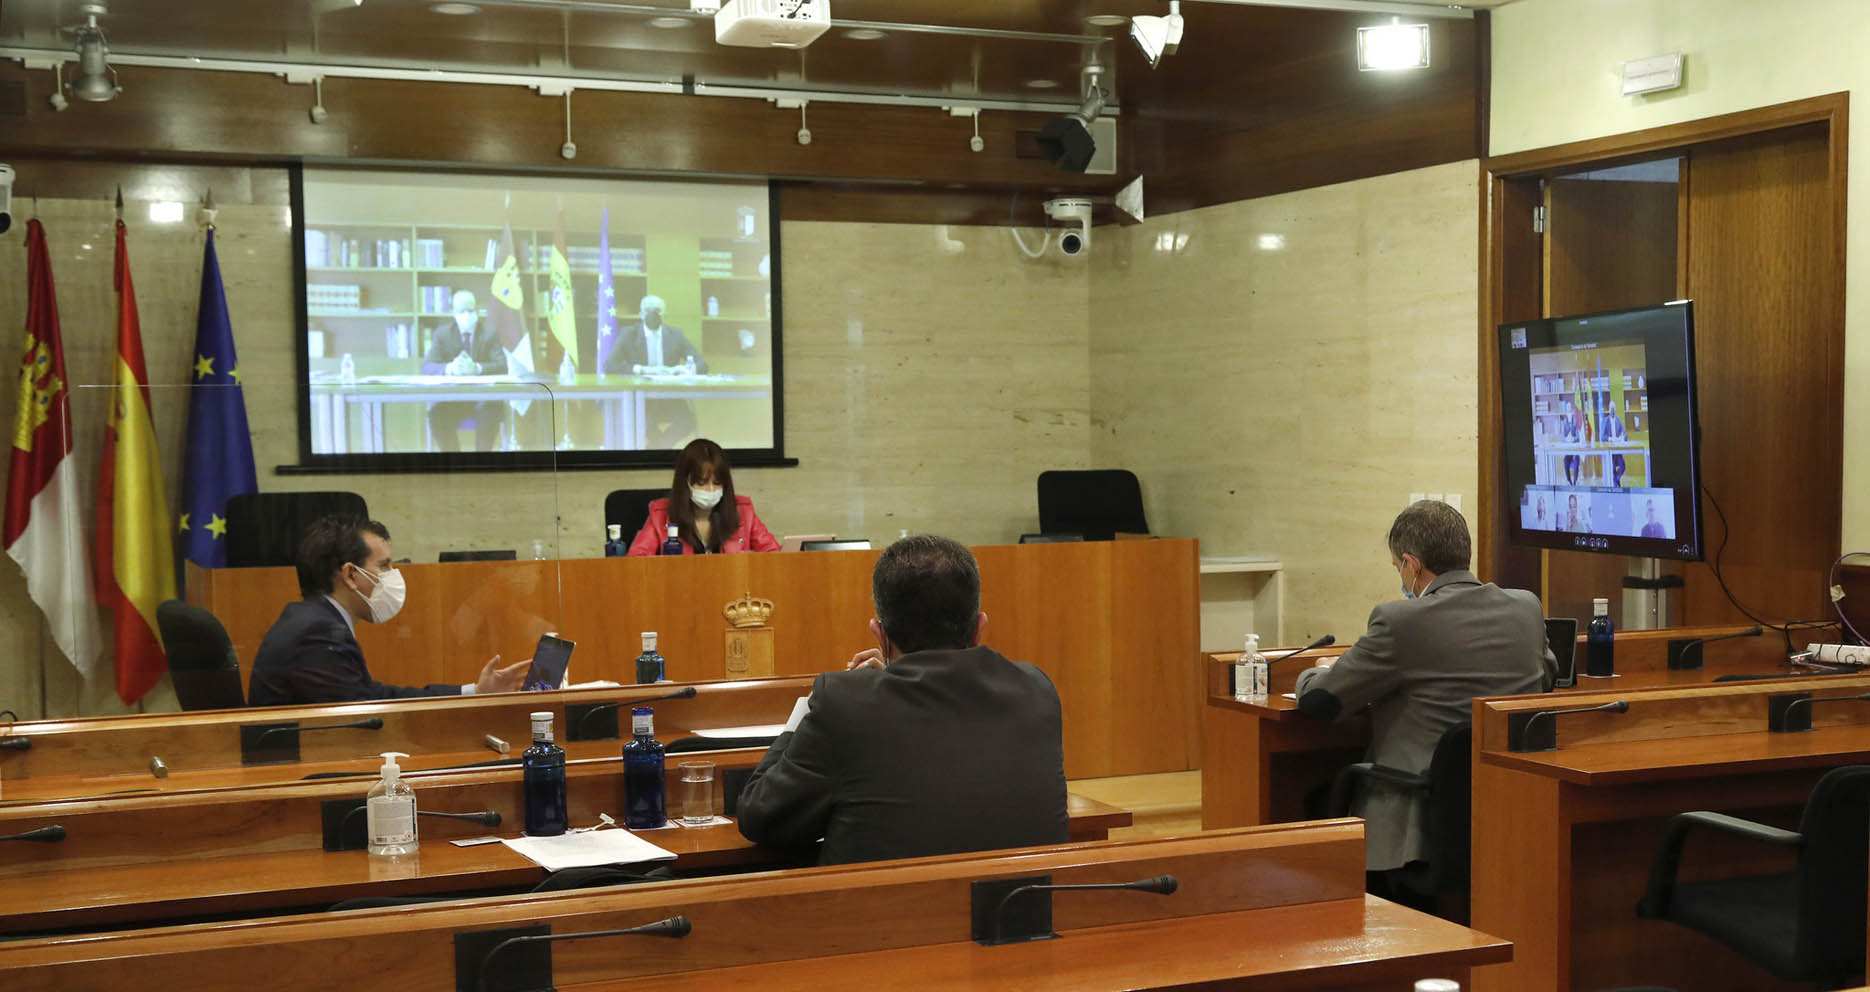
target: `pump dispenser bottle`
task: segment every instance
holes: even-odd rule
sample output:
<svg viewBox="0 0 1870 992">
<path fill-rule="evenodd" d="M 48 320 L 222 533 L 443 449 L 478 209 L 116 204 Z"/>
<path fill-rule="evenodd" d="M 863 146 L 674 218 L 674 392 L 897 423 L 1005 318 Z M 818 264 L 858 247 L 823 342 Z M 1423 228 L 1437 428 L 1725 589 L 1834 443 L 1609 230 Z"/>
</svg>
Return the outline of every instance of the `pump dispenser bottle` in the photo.
<svg viewBox="0 0 1870 992">
<path fill-rule="evenodd" d="M 415 853 L 418 849 L 415 793 L 400 777 L 400 766 L 395 759 L 409 755 L 399 752 L 384 752 L 379 782 L 368 792 L 366 803 L 367 833 L 367 852 L 373 856 L 395 856 Z"/>
</svg>

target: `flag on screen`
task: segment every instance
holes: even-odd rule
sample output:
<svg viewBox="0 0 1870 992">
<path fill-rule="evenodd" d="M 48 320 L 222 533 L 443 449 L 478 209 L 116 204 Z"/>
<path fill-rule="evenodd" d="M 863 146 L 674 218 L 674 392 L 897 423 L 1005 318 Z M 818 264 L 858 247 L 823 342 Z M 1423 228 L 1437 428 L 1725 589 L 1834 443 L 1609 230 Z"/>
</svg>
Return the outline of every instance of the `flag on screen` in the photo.
<svg viewBox="0 0 1870 992">
<path fill-rule="evenodd" d="M 126 246 L 126 228 L 120 219 L 116 226 L 115 287 L 119 296 L 117 352 L 111 377 L 110 407 L 101 462 L 97 513 L 96 582 L 99 603 L 114 612 L 113 637 L 118 695 L 126 703 L 134 703 L 155 685 L 167 668 L 155 617 L 158 604 L 175 597 L 174 568 L 160 462 L 153 429 L 147 373 Z"/>
<path fill-rule="evenodd" d="M 97 652 L 93 583 L 82 534 L 67 381 L 52 272 L 42 224 L 35 218 L 26 227 L 28 297 L 25 342 L 4 516 L 4 539 L 7 552 L 25 573 L 29 595 L 46 615 L 54 642 L 87 681 L 92 678 Z"/>
<path fill-rule="evenodd" d="M 567 254 L 562 208 L 558 214 L 555 232 L 555 238 L 550 257 L 550 293 L 546 310 L 552 336 L 557 339 L 575 367 L 579 366 L 578 346 L 574 314 L 571 271 Z"/>
<path fill-rule="evenodd" d="M 488 324 L 497 334 L 503 348 L 511 352 L 526 338 L 525 319 L 525 294 L 522 283 L 523 273 L 516 250 L 509 216 L 504 226 L 491 287 L 492 301 L 488 309 Z"/>
<path fill-rule="evenodd" d="M 593 370 L 603 372 L 602 363 L 609 354 L 612 342 L 617 331 L 616 302 L 608 236 L 608 208 L 603 209 L 599 249 L 597 303 L 598 330 Z"/>
<path fill-rule="evenodd" d="M 205 248 L 196 339 L 191 368 L 181 513 L 176 528 L 183 559 L 214 569 L 226 565 L 226 505 L 232 496 L 257 491 L 256 474 L 239 370 L 214 240 L 213 228 L 209 229 Z"/>
</svg>

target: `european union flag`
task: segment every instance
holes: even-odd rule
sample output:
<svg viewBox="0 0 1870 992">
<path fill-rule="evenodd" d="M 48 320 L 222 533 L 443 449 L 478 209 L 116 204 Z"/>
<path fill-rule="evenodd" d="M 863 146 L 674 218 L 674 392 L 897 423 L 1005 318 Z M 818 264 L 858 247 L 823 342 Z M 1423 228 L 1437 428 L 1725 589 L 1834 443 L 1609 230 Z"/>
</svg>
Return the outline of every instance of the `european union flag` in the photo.
<svg viewBox="0 0 1870 992">
<path fill-rule="evenodd" d="M 232 496 L 257 491 L 255 467 L 234 342 L 214 244 L 214 231 L 208 230 L 202 278 L 196 343 L 192 366 L 182 496 L 178 532 L 182 558 L 205 567 L 220 567 L 226 564 L 226 505 Z"/>
</svg>

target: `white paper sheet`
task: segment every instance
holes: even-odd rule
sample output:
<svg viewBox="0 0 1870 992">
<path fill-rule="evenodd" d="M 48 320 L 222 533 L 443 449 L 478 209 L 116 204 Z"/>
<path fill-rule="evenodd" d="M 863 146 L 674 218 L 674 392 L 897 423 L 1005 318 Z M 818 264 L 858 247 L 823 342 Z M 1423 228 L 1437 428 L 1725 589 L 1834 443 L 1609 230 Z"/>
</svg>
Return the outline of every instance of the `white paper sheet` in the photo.
<svg viewBox="0 0 1870 992">
<path fill-rule="evenodd" d="M 569 833 L 553 837 L 524 837 L 502 839 L 503 844 L 552 872 L 577 867 L 675 860 L 675 854 L 639 838 L 624 829 L 606 829 L 577 833 Z"/>
</svg>

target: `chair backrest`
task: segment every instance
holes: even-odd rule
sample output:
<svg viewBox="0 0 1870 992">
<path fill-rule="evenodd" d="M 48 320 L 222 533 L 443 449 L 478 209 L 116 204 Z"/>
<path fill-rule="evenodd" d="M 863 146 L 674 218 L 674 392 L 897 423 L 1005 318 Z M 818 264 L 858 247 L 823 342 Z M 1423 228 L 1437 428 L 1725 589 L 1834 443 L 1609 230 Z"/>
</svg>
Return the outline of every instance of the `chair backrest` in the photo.
<svg viewBox="0 0 1870 992">
<path fill-rule="evenodd" d="M 1088 540 L 1111 540 L 1116 532 L 1148 534 L 1139 481 L 1129 470 L 1111 469 L 1107 470 L 1050 470 L 1039 474 L 1037 486 L 1040 531 L 1046 533 L 1080 533 Z"/>
<path fill-rule="evenodd" d="M 229 636 L 218 619 L 208 611 L 179 600 L 169 600 L 158 605 L 157 620 L 178 700 L 184 710 L 239 708 L 245 704 L 237 658 Z"/>
<path fill-rule="evenodd" d="M 1803 811 L 1799 828 L 1804 840 L 1799 859 L 1798 959 L 1812 962 L 1817 974 L 1849 975 L 1862 973 L 1865 953 L 1867 864 L 1870 860 L 1870 765 L 1852 765 L 1832 769 L 1819 779 Z"/>
<path fill-rule="evenodd" d="M 1472 730 L 1470 725 L 1460 725 L 1445 732 L 1437 743 L 1428 772 L 1430 787 L 1426 815 L 1431 848 L 1430 857 L 1432 888 L 1436 893 L 1465 891 L 1468 887 L 1471 850 L 1471 764 Z"/>
<path fill-rule="evenodd" d="M 867 550 L 872 547 L 868 539 L 838 539 L 836 540 L 809 540 L 801 543 L 801 551 L 852 550 Z"/>
<path fill-rule="evenodd" d="M 231 498 L 226 507 L 227 566 L 233 567 L 294 565 L 299 540 L 308 525 L 329 514 L 368 519 L 368 509 L 364 497 L 352 492 L 329 491 L 325 492 L 287 492 L 242 494 Z"/>
<path fill-rule="evenodd" d="M 619 525 L 621 532 L 621 538 L 626 544 L 633 540 L 648 519 L 650 503 L 659 498 L 668 497 L 669 489 L 655 489 L 615 490 L 607 495 L 605 502 L 605 525 Z"/>
</svg>

